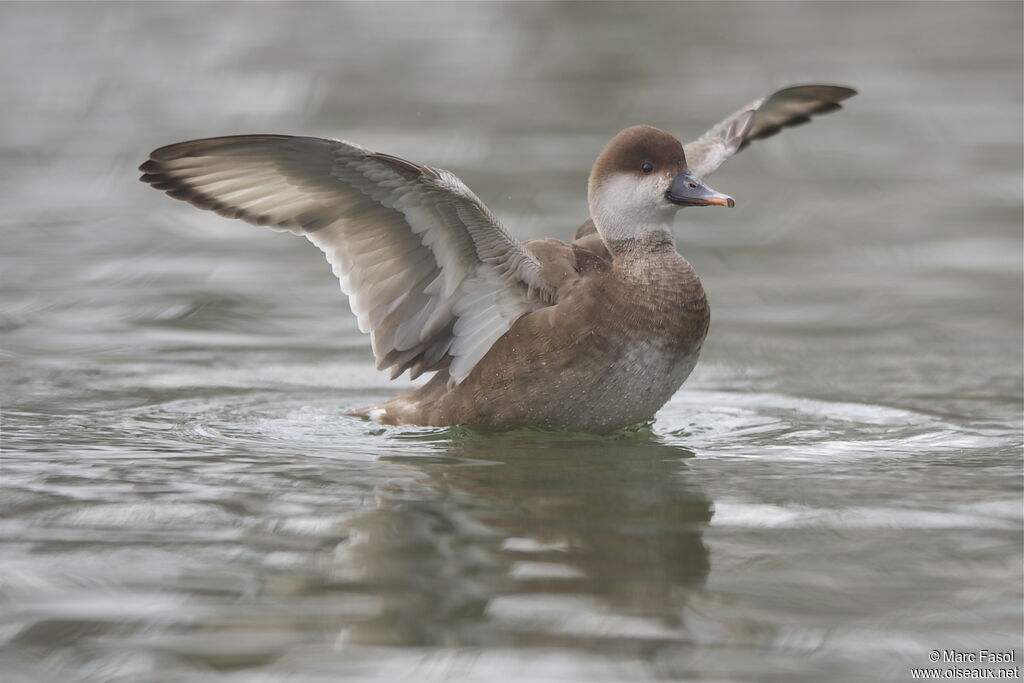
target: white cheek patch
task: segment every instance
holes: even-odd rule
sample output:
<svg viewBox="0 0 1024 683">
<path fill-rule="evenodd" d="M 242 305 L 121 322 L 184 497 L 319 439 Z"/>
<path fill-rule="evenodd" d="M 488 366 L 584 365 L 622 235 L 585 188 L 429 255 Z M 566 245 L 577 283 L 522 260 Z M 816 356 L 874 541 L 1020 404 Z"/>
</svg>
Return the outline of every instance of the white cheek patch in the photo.
<svg viewBox="0 0 1024 683">
<path fill-rule="evenodd" d="M 600 185 L 599 195 L 607 198 L 608 202 L 620 206 L 638 208 L 650 204 L 662 197 L 669 186 L 664 177 L 655 174 L 641 175 L 626 173 L 618 173 L 607 177 Z"/>
<path fill-rule="evenodd" d="M 664 196 L 672 180 L 657 174 L 642 176 L 626 173 L 619 173 L 606 177 L 596 189 L 591 205 L 592 217 L 604 237 L 613 240 L 634 238 L 653 230 L 670 231 L 677 206 L 670 203 Z"/>
</svg>

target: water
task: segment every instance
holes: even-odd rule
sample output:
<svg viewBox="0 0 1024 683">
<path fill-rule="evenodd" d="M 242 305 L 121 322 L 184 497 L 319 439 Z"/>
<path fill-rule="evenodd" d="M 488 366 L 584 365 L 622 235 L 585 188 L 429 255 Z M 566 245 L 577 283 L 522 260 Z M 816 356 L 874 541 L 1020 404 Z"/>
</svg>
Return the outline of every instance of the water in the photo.
<svg viewBox="0 0 1024 683">
<path fill-rule="evenodd" d="M 0 296 L 3 396 L 0 512 L 0 670 L 4 681 L 529 680 L 898 681 L 940 649 L 1021 651 L 1022 170 L 1020 3 L 790 4 L 222 4 L 11 4 L 0 5 L 0 192 L 3 200 Z M 567 236 L 585 216 L 585 174 L 600 148 L 620 128 L 643 121 L 690 137 L 748 100 L 794 82 L 846 83 L 862 91 L 842 112 L 750 147 L 713 176 L 712 186 L 737 198 L 736 210 L 684 210 L 676 224 L 680 248 L 702 274 L 714 315 L 698 370 L 649 427 L 604 438 L 537 431 L 388 428 L 339 416 L 399 391 L 379 373 L 321 255 L 302 240 L 219 219 L 168 199 L 137 182 L 135 168 L 156 146 L 192 137 L 245 132 L 288 132 L 340 137 L 457 172 L 519 236 Z"/>
</svg>

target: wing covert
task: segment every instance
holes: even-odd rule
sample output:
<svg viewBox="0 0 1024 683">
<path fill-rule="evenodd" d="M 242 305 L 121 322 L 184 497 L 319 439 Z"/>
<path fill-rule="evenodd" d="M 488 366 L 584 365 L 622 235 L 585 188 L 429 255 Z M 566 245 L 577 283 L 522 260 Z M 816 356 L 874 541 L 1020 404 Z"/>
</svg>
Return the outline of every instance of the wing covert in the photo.
<svg viewBox="0 0 1024 683">
<path fill-rule="evenodd" d="M 363 332 L 369 332 L 378 369 L 390 368 L 393 378 L 408 368 L 412 377 L 448 365 L 452 382 L 463 380 L 486 352 L 520 315 L 555 302 L 555 291 L 540 276 L 540 264 L 455 175 L 339 140 L 277 135 L 244 135 L 188 141 L 156 149 L 141 167 L 143 181 L 173 197 L 224 216 L 303 235 L 326 254 Z"/>
<path fill-rule="evenodd" d="M 841 108 L 840 102 L 856 94 L 855 90 L 841 86 L 814 84 L 788 87 L 751 103 L 720 122 L 706 132 L 698 139 L 684 145 L 684 151 L 691 173 L 701 178 L 711 174 L 727 159 L 747 146 L 751 141 L 773 136 L 785 128 L 809 122 L 812 116 L 828 113 Z"/>
</svg>

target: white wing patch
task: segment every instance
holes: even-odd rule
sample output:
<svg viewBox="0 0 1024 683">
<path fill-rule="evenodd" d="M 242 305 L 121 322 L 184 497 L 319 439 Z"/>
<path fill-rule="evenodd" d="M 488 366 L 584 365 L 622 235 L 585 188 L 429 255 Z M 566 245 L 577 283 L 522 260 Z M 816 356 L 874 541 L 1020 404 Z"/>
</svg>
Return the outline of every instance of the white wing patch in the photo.
<svg viewBox="0 0 1024 683">
<path fill-rule="evenodd" d="M 554 291 L 540 276 L 540 265 L 457 177 L 446 171 L 421 166 L 342 141 L 287 136 L 257 135 L 191 141 L 157 149 L 143 166 L 143 180 L 175 197 L 223 215 L 304 235 L 325 253 L 363 333 L 369 331 L 378 369 L 391 368 L 393 378 L 407 369 L 412 377 L 445 367 L 448 357 L 451 382 L 461 383 L 496 341 L 521 315 L 554 302 Z"/>
<path fill-rule="evenodd" d="M 702 178 L 714 172 L 727 159 L 748 145 L 751 141 L 765 138 L 775 134 L 786 128 L 809 122 L 812 116 L 824 114 L 841 109 L 840 102 L 856 94 L 855 90 L 841 86 L 812 84 L 793 86 L 782 89 L 765 98 L 756 100 L 714 126 L 697 140 L 684 145 L 684 152 L 691 173 Z"/>
<path fill-rule="evenodd" d="M 696 141 L 684 145 L 684 152 L 690 172 L 699 178 L 709 175 L 738 150 L 747 134 L 753 126 L 755 118 L 755 108 L 747 108 L 724 120 L 708 131 Z M 755 101 L 752 106 L 760 103 Z"/>
<path fill-rule="evenodd" d="M 453 382 L 458 383 L 464 379 L 491 347 L 511 326 L 514 321 L 523 315 L 540 307 L 525 296 L 525 291 L 518 297 L 505 286 L 501 278 L 488 269 L 481 266 L 473 277 L 467 279 L 462 286 L 465 293 L 458 297 L 453 310 L 456 320 L 453 330 L 453 339 L 450 352 L 454 359 L 449 369 Z"/>
</svg>

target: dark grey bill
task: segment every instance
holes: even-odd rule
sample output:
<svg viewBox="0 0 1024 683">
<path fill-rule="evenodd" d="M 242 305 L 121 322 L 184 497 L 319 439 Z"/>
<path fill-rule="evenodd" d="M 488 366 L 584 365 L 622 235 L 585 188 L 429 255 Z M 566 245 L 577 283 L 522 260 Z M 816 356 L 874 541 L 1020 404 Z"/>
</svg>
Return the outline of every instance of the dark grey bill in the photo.
<svg viewBox="0 0 1024 683">
<path fill-rule="evenodd" d="M 680 173 L 673 181 L 666 195 L 667 200 L 677 204 L 692 206 L 704 206 L 715 205 L 726 206 L 731 208 L 735 206 L 735 201 L 727 195 L 719 193 L 711 189 L 699 179 L 686 173 Z"/>
</svg>

